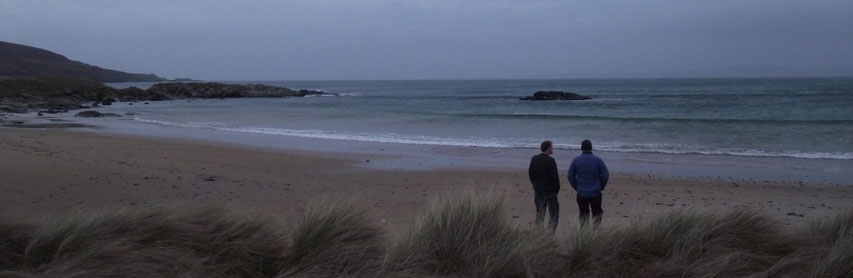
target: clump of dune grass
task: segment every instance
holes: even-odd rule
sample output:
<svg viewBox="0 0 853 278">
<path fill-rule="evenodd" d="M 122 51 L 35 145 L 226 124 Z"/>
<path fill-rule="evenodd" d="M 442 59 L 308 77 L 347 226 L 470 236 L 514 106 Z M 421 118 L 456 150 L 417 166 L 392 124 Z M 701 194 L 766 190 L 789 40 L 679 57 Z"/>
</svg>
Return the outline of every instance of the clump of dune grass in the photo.
<svg viewBox="0 0 853 278">
<path fill-rule="evenodd" d="M 509 223 L 505 212 L 503 199 L 494 197 L 478 198 L 468 194 L 459 198 L 447 200 L 427 213 L 400 241 L 389 257 L 388 271 L 400 273 L 443 276 L 502 277 L 549 276 L 556 270 L 554 266 L 558 255 L 558 245 L 550 231 L 531 227 L 523 227 Z"/>
<path fill-rule="evenodd" d="M 79 215 L 46 223 L 32 230 L 26 239 L 26 246 L 18 263 L 6 269 L 11 272 L 52 276 L 75 277 L 110 276 L 117 275 L 134 277 L 153 276 L 271 276 L 289 249 L 285 240 L 284 227 L 266 218 L 249 214 L 232 213 L 224 209 L 212 207 L 191 209 L 153 207 L 141 209 Z"/>
<path fill-rule="evenodd" d="M 825 219 L 820 219 L 797 229 L 791 236 L 797 243 L 798 249 L 779 261 L 772 267 L 759 275 L 765 277 L 853 277 L 853 209 L 850 209 L 833 217 Z"/>
<path fill-rule="evenodd" d="M 574 229 L 565 245 L 560 247 L 550 231 L 540 227 L 521 226 L 508 221 L 502 198 L 475 196 L 469 193 L 440 203 L 423 215 L 412 229 L 391 244 L 368 209 L 352 201 L 310 200 L 303 213 L 290 217 L 234 211 L 219 207 L 151 207 L 101 212 L 29 223 L 0 218 L 0 277 L 379 277 L 679 277 L 853 277 L 853 210 L 794 229 L 785 229 L 768 217 L 750 210 L 737 209 L 722 213 L 673 212 L 635 222 L 627 226 L 607 228 L 589 225 Z"/>
<path fill-rule="evenodd" d="M 297 221 L 291 237 L 293 242 L 287 257 L 283 262 L 286 267 L 281 271 L 280 276 L 303 276 L 310 277 L 333 276 L 374 276 L 381 270 L 387 247 L 384 241 L 384 231 L 378 226 L 375 219 L 368 218 L 369 213 L 367 209 L 352 202 L 344 202 L 328 200 L 318 200 L 309 203 L 304 213 Z"/>
<path fill-rule="evenodd" d="M 568 250 L 568 273 L 573 276 L 632 277 L 739 277 L 762 271 L 770 267 L 783 257 L 795 250 L 795 244 L 782 231 L 778 224 L 767 217 L 751 211 L 737 209 L 724 214 L 699 213 L 683 211 L 672 212 L 657 218 L 639 221 L 624 228 L 599 229 L 589 226 L 580 229 L 571 235 Z"/>
<path fill-rule="evenodd" d="M 812 239 L 817 247 L 824 249 L 817 261 L 818 261 L 811 275 L 823 277 L 853 277 L 853 208 L 831 219 L 817 222 L 806 230 L 812 231 Z"/>
<path fill-rule="evenodd" d="M 16 265 L 20 264 L 23 258 L 23 254 L 26 247 L 26 243 L 27 233 L 34 229 L 34 227 L 9 219 L 4 219 L 0 218 L 0 270 L 7 269 Z"/>
<path fill-rule="evenodd" d="M 323 209 L 315 207 L 296 219 L 296 224 L 291 227 L 272 215 L 240 213 L 214 207 L 197 208 L 157 207 L 80 215 L 45 223 L 38 226 L 14 225 L 4 222 L 0 230 L 0 261 L 3 265 L 0 276 L 95 277 L 223 277 L 330 276 L 365 272 L 367 267 L 378 272 L 383 247 L 380 243 L 382 232 L 368 221 L 366 212 L 346 203 L 323 202 Z"/>
</svg>

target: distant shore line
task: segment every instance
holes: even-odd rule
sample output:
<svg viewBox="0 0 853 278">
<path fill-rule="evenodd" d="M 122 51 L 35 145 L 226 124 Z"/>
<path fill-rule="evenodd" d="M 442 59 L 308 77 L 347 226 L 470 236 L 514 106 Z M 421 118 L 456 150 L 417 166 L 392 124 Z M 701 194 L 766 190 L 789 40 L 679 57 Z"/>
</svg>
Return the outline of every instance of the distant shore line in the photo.
<svg viewBox="0 0 853 278">
<path fill-rule="evenodd" d="M 183 82 L 157 83 L 144 90 L 133 86 L 121 89 L 117 89 L 96 81 L 67 77 L 12 78 L 2 77 L 0 81 L 0 113 L 18 113 L 37 112 L 45 114 L 51 114 L 62 113 L 75 110 L 95 108 L 117 102 L 161 101 L 168 100 L 199 99 L 250 98 L 272 98 L 301 97 L 328 94 L 322 91 L 312 90 L 293 90 L 288 88 L 257 84 L 228 84 L 212 82 Z"/>
</svg>

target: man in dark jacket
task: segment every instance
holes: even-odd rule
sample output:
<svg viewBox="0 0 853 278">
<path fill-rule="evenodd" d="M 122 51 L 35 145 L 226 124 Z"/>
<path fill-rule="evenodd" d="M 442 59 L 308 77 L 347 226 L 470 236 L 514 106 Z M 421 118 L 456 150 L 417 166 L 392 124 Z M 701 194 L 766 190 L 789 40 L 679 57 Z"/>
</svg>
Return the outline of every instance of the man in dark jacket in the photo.
<svg viewBox="0 0 853 278">
<path fill-rule="evenodd" d="M 550 156 L 553 152 L 553 146 L 551 141 L 543 141 L 540 146 L 542 153 L 532 157 L 529 168 L 529 177 L 534 189 L 534 203 L 536 207 L 536 224 L 541 225 L 544 220 L 545 213 L 547 208 L 550 215 L 549 226 L 552 230 L 556 230 L 559 217 L 559 205 L 557 195 L 560 189 L 560 182 L 556 163 L 554 159 Z"/>
<path fill-rule="evenodd" d="M 592 209 L 592 214 L 595 220 L 595 225 L 600 224 L 603 213 L 601 206 L 602 200 L 602 192 L 608 183 L 609 175 L 608 169 L 602 159 L 592 154 L 592 146 L 590 140 L 584 140 L 581 145 L 582 154 L 573 159 L 568 171 L 568 178 L 571 185 L 577 192 L 577 201 L 579 208 L 581 225 L 588 223 L 590 208 Z"/>
</svg>

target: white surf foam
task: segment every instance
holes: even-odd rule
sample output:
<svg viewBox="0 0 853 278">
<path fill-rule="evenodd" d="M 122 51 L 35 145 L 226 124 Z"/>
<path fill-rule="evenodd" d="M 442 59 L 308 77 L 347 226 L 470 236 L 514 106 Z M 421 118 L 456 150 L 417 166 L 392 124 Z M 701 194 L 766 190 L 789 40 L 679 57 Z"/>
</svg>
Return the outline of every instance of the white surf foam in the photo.
<svg viewBox="0 0 853 278">
<path fill-rule="evenodd" d="M 305 130 L 247 126 L 224 126 L 206 123 L 183 123 L 137 118 L 133 119 L 140 122 L 159 125 L 189 128 L 200 128 L 232 132 L 299 137 L 306 138 L 386 143 L 447 146 L 497 148 L 538 148 L 538 143 L 531 142 L 509 141 L 496 138 L 453 138 L 392 133 L 371 133 L 319 130 Z M 747 156 L 756 157 L 781 157 L 815 159 L 835 159 L 846 160 L 853 159 L 853 153 L 835 152 L 827 152 L 767 151 L 752 149 L 709 149 L 686 145 L 664 144 L 646 144 L 610 142 L 596 143 L 596 149 L 611 152 L 642 153 L 682 154 L 719 155 Z M 565 144 L 555 144 L 555 148 L 577 150 L 577 146 Z"/>
</svg>

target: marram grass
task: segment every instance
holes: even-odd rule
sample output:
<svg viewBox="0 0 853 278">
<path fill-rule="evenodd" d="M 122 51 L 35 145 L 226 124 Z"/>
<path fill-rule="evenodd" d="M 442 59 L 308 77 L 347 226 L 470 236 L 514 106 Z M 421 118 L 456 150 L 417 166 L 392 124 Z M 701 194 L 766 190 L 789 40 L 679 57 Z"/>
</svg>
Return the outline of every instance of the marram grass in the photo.
<svg viewBox="0 0 853 278">
<path fill-rule="evenodd" d="M 309 202 L 303 213 L 292 217 L 235 211 L 220 207 L 152 207 L 85 214 L 29 223 L 6 218 L 0 222 L 0 277 L 804 277 L 853 277 L 853 210 L 794 229 L 784 228 L 768 217 L 754 211 L 737 209 L 722 213 L 672 212 L 619 227 L 599 228 L 590 225 L 572 230 L 568 239 L 559 242 L 547 230 L 515 224 L 507 219 L 503 199 L 495 197 L 480 197 L 470 193 L 460 197 L 444 200 L 422 215 L 411 228 L 394 240 L 390 239 L 370 210 L 352 201 L 316 200 Z"/>
</svg>

